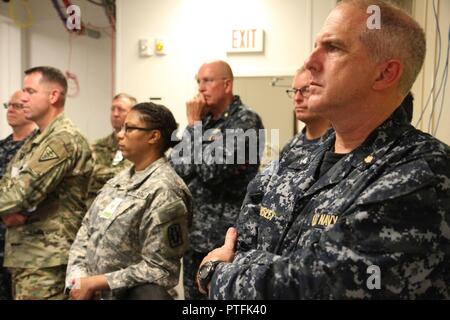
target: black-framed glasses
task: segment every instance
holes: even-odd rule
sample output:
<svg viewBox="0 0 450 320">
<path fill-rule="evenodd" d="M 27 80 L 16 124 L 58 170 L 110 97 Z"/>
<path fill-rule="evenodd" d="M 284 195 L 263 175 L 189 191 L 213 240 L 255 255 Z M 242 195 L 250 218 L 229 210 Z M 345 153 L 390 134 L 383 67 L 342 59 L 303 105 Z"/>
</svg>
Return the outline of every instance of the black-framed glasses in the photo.
<svg viewBox="0 0 450 320">
<path fill-rule="evenodd" d="M 124 124 L 121 129 L 121 131 L 124 131 L 126 135 L 134 130 L 147 131 L 151 131 L 156 129 L 154 128 L 147 128 L 132 126 L 127 125 L 129 124 Z"/>
<path fill-rule="evenodd" d="M 10 107 L 11 107 L 16 110 L 20 110 L 24 108 L 23 104 L 19 103 L 13 103 L 9 102 L 11 103 L 3 103 L 4 108 L 7 109 Z"/>
<path fill-rule="evenodd" d="M 304 86 L 301 88 L 297 88 L 287 89 L 286 92 L 289 98 L 293 99 L 297 93 L 298 92 L 302 93 L 301 94 L 304 98 L 308 98 L 310 95 L 310 93 L 309 86 Z"/>
</svg>

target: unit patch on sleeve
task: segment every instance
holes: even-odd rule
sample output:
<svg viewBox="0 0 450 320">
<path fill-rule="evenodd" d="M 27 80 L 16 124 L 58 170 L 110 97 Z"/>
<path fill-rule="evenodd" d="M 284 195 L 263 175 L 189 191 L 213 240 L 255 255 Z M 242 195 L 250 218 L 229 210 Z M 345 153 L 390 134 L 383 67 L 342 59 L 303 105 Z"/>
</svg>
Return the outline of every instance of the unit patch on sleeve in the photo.
<svg viewBox="0 0 450 320">
<path fill-rule="evenodd" d="M 50 161 L 48 160 L 60 159 L 50 146 L 47 146 L 44 151 L 41 155 L 39 161 L 41 162 Z"/>
<path fill-rule="evenodd" d="M 170 247 L 173 248 L 180 246 L 183 242 L 181 228 L 180 224 L 176 223 L 168 227 L 167 231 L 168 233 L 168 238 Z"/>
</svg>

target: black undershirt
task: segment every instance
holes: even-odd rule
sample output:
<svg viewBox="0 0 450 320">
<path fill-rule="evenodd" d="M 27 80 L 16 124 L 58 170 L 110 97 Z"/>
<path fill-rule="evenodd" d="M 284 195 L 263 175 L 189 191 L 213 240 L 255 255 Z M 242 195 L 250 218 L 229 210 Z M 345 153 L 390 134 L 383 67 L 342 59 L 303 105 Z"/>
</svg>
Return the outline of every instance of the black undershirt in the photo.
<svg viewBox="0 0 450 320">
<path fill-rule="evenodd" d="M 326 151 L 326 152 L 322 161 L 319 172 L 319 177 L 323 176 L 326 172 L 327 172 L 341 159 L 347 155 L 348 154 L 338 154 L 331 151 Z"/>
</svg>

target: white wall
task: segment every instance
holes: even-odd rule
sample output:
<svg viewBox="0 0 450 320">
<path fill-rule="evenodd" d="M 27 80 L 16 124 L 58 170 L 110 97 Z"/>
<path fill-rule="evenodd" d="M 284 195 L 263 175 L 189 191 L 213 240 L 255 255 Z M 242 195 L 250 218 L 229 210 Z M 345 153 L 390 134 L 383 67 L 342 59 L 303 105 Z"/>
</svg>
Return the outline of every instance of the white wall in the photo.
<svg viewBox="0 0 450 320">
<path fill-rule="evenodd" d="M 141 101 L 146 101 L 151 97 L 163 97 L 162 102 L 172 109 L 181 126 L 185 125 L 185 101 L 196 92 L 194 76 L 201 62 L 213 59 L 224 59 L 230 62 L 237 76 L 270 76 L 292 74 L 303 61 L 311 50 L 313 41 L 325 18 L 334 5 L 335 0 L 135 0 L 117 0 L 117 71 L 114 76 L 111 69 L 111 40 L 104 32 L 100 41 L 85 37 L 72 38 L 72 59 L 69 68 L 78 75 L 81 86 L 80 96 L 68 100 L 67 113 L 90 139 L 97 138 L 111 131 L 108 117 L 111 97 L 116 92 L 123 91 L 134 95 Z M 33 26 L 29 29 L 23 29 L 22 62 L 20 73 L 27 67 L 48 64 L 66 71 L 69 67 L 69 38 L 50 1 L 28 0 L 34 17 Z M 424 69 L 413 89 L 416 99 L 415 123 L 432 87 L 434 71 L 437 67 L 436 32 L 431 0 L 414 0 L 413 15 L 424 27 L 427 33 L 428 51 Z M 230 29 L 234 27 L 256 26 L 265 30 L 265 54 L 241 54 L 227 55 L 225 49 L 230 39 Z M 138 39 L 166 35 L 169 46 L 169 54 L 165 56 L 156 56 L 141 59 L 138 54 Z M 102 9 L 83 0 L 72 1 L 81 6 L 83 21 L 102 26 L 109 24 Z M 443 53 L 447 45 L 446 38 L 450 17 L 450 0 L 436 0 L 443 41 L 442 48 Z M 446 90 L 443 114 L 437 137 L 450 144 L 450 126 L 446 125 L 450 116 L 450 93 Z M 17 71 L 8 71 L 14 64 L 3 58 L 1 71 L 3 79 L 17 77 Z M 438 114 L 434 115 L 430 131 L 428 125 L 431 114 L 428 110 L 419 128 L 430 132 L 436 125 Z M 8 87 L 2 82 L 0 96 L 2 103 L 13 89 Z M 0 15 L 8 16 L 7 5 L 0 0 Z M 25 20 L 24 9 L 17 5 L 16 13 L 19 19 Z M 116 82 L 117 91 L 112 89 L 112 77 Z M 442 65 L 437 78 L 442 78 Z M 440 100 L 433 102 L 440 106 Z"/>
<path fill-rule="evenodd" d="M 11 20 L 0 15 L 0 97 L 0 103 L 7 102 L 11 93 L 19 89 L 21 85 L 21 77 L 20 75 L 22 66 L 21 55 L 21 34 L 20 29 L 13 24 Z M 1 104 L 0 109 L 0 139 L 2 139 L 9 135 L 12 131 L 6 120 L 6 111 Z"/>
<path fill-rule="evenodd" d="M 147 100 L 151 97 L 162 97 L 161 102 L 171 108 L 181 125 L 185 126 L 185 101 L 197 91 L 194 77 L 200 65 L 207 60 L 224 59 L 229 62 L 236 76 L 267 76 L 293 74 L 302 63 L 311 49 L 312 35 L 334 4 L 333 0 L 314 1 L 310 0 L 175 0 L 117 0 L 117 20 L 118 24 L 117 43 L 117 90 L 134 92 L 139 100 Z M 231 40 L 231 30 L 235 27 L 253 27 L 262 28 L 265 32 L 265 54 L 240 54 L 226 55 L 226 48 Z M 170 47 L 169 55 L 140 58 L 138 54 L 138 40 L 150 37 L 166 36 Z M 312 16 L 315 23 L 311 23 Z"/>
<path fill-rule="evenodd" d="M 195 93 L 194 75 L 202 62 L 213 59 L 225 59 L 231 64 L 236 76 L 263 76 L 292 74 L 312 49 L 312 44 L 326 17 L 334 5 L 335 0 L 148 0 L 117 0 L 118 26 L 117 45 L 117 86 L 119 91 L 131 91 L 141 100 L 147 100 L 151 97 L 161 97 L 164 104 L 171 108 L 180 124 L 185 126 L 185 101 Z M 415 124 L 433 83 L 433 73 L 437 66 L 436 35 L 431 0 L 414 0 L 413 14 L 426 30 L 429 49 L 424 69 L 413 89 L 415 96 Z M 226 55 L 226 47 L 230 38 L 230 31 L 233 26 L 254 26 L 264 29 L 266 34 L 265 50 L 264 54 L 242 54 Z M 140 58 L 138 54 L 138 39 L 151 37 L 166 36 L 171 47 L 168 56 L 155 56 L 148 58 Z M 446 49 L 450 10 L 450 0 L 437 0 L 441 30 L 443 34 L 443 52 Z M 441 123 L 436 136 L 450 145 L 450 126 L 445 125 L 450 117 L 450 94 L 447 89 Z M 426 111 L 424 120 L 418 127 L 425 131 L 430 131 L 436 125 L 438 113 L 432 117 L 432 128 L 428 129 L 428 124 L 431 114 Z M 439 78 L 443 75 L 441 66 Z"/>
<path fill-rule="evenodd" d="M 6 120 L 6 110 L 3 109 L 3 103 L 8 101 L 11 93 L 19 89 L 20 89 L 22 80 L 21 75 L 23 62 L 21 53 L 22 49 L 22 43 L 23 39 L 21 29 L 15 25 L 12 19 L 10 19 L 8 12 L 8 5 L 2 1 L 0 4 L 0 104 L 0 139 L 4 138 L 12 132 Z M 25 21 L 22 11 L 15 12 L 18 20 Z"/>
<path fill-rule="evenodd" d="M 438 36 L 432 1 L 415 0 L 413 10 L 415 18 L 420 22 L 426 33 L 427 43 L 427 54 L 423 69 L 413 88 L 413 92 L 415 96 L 415 102 L 413 124 L 416 124 L 422 111 L 425 107 L 433 85 L 435 86 L 435 94 L 431 94 L 431 99 L 429 105 L 424 113 L 423 120 L 418 124 L 418 128 L 426 132 L 431 133 L 436 132 L 435 136 L 439 139 L 450 145 L 450 126 L 448 125 L 450 118 L 450 79 L 438 98 L 437 93 L 438 87 L 441 83 L 445 63 L 446 53 L 448 46 L 449 25 L 450 17 L 450 0 L 439 0 L 435 1 L 438 14 L 438 19 L 441 32 L 441 51 L 438 51 Z M 440 123 L 436 130 L 442 98 L 444 91 L 445 95 Z M 439 54 L 441 57 L 439 70 L 438 67 Z M 434 103 L 435 111 L 432 115 L 432 107 Z M 437 79 L 434 78 L 437 70 Z"/>
<path fill-rule="evenodd" d="M 112 82 L 112 54 L 111 39 L 103 31 L 101 39 L 94 39 L 84 36 L 70 36 L 50 1 L 34 0 L 28 0 L 33 17 L 32 27 L 21 30 L 24 40 L 23 50 L 25 58 L 20 71 L 20 78 L 22 78 L 22 72 L 27 68 L 40 65 L 49 65 L 60 69 L 64 72 L 68 70 L 76 74 L 80 84 L 80 95 L 66 100 L 66 113 L 88 138 L 93 139 L 106 135 L 112 130 L 109 121 L 109 114 L 111 99 L 113 95 Z M 81 7 L 82 22 L 104 27 L 109 24 L 102 8 L 91 4 L 85 0 L 71 1 Z M 18 4 L 23 1 L 16 1 L 16 12 L 23 20 L 24 14 L 24 8 Z M 2 3 L 1 14 L 8 15 L 7 6 Z M 73 88 L 70 82 L 68 87 Z"/>
</svg>

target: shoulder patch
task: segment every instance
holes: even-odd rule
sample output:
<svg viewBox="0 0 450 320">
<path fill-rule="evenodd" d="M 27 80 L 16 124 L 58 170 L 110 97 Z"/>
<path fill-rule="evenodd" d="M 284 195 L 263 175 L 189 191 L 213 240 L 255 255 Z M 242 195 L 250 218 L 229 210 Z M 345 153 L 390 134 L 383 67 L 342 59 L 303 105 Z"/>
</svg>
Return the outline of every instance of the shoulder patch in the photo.
<svg viewBox="0 0 450 320">
<path fill-rule="evenodd" d="M 167 230 L 168 238 L 170 247 L 173 248 L 177 247 L 183 244 L 182 234 L 181 229 L 181 227 L 179 223 L 175 223 L 175 224 L 170 225 Z"/>
<path fill-rule="evenodd" d="M 39 159 L 39 162 L 43 162 L 56 159 L 59 159 L 58 155 L 56 154 L 50 146 L 47 146 L 44 151 L 41 155 Z"/>
</svg>

